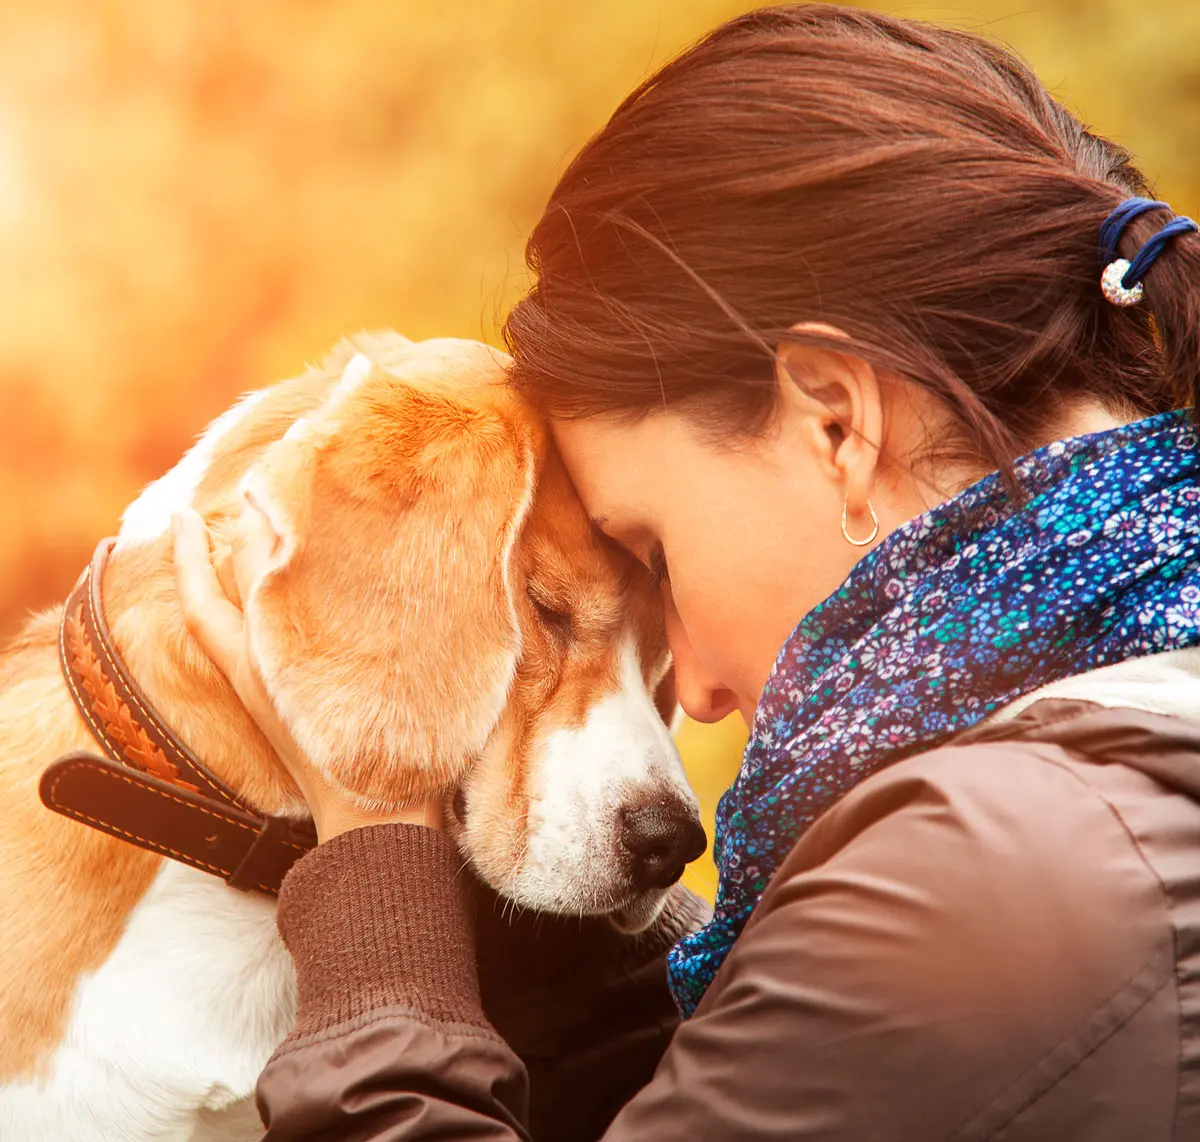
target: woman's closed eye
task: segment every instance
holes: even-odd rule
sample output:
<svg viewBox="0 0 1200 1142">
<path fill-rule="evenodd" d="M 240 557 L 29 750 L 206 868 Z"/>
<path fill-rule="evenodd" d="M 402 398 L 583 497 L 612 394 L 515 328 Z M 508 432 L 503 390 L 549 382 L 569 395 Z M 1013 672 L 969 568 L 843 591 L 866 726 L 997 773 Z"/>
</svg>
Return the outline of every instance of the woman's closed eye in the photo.
<svg viewBox="0 0 1200 1142">
<path fill-rule="evenodd" d="M 615 546 L 641 563 L 649 570 L 652 580 L 657 587 L 669 583 L 669 575 L 666 558 L 661 541 L 653 540 L 647 548 L 645 543 L 646 535 L 623 534 L 615 528 L 607 516 L 595 516 L 591 521 L 593 526 L 604 541 Z"/>
</svg>

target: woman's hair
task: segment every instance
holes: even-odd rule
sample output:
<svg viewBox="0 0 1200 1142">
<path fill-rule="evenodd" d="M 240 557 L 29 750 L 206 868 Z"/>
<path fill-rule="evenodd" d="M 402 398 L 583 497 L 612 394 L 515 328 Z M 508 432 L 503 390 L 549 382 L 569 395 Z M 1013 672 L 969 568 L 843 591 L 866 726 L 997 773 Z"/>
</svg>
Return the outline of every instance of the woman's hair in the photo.
<svg viewBox="0 0 1200 1142">
<path fill-rule="evenodd" d="M 1084 394 L 1134 416 L 1195 404 L 1200 377 L 1200 241 L 1190 234 L 1176 241 L 1148 273 L 1142 305 L 1119 309 L 1102 297 L 1096 234 L 1116 204 L 1149 188 L 1127 152 L 1090 132 L 1009 51 L 972 34 L 838 6 L 814 4 L 760 9 L 719 27 L 637 88 L 569 165 L 530 239 L 526 255 L 536 283 L 508 316 L 504 335 L 514 357 L 513 382 L 552 418 L 616 412 L 635 418 L 657 407 L 684 407 L 717 433 L 753 433 L 769 423 L 776 403 L 775 348 L 785 338 L 847 350 L 928 390 L 948 406 L 972 455 L 1004 469 L 1066 398 Z M 1119 253 L 1129 258 L 1169 217 L 1155 210 L 1128 226 Z M 845 332 L 849 341 L 789 333 L 797 322 L 823 322 Z"/>
</svg>

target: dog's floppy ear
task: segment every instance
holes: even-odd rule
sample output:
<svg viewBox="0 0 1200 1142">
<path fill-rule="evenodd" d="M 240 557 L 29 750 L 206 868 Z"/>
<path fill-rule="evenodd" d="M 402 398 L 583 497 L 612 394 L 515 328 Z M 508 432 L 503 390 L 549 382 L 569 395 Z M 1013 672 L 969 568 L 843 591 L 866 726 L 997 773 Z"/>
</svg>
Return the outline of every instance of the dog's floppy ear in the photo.
<svg viewBox="0 0 1200 1142">
<path fill-rule="evenodd" d="M 351 360 L 319 412 L 296 423 L 245 478 L 246 511 L 259 513 L 276 540 L 269 565 L 243 595 L 250 636 L 268 693 L 299 746 L 328 777 L 366 805 L 385 809 L 414 801 L 459 780 L 502 715 L 521 647 L 513 590 L 511 554 L 531 501 L 543 439 L 499 382 L 496 357 L 474 358 L 476 383 L 452 387 L 439 384 L 439 358 L 423 358 L 406 378 L 382 370 L 360 355 Z M 451 351 L 444 364 L 463 367 Z"/>
</svg>

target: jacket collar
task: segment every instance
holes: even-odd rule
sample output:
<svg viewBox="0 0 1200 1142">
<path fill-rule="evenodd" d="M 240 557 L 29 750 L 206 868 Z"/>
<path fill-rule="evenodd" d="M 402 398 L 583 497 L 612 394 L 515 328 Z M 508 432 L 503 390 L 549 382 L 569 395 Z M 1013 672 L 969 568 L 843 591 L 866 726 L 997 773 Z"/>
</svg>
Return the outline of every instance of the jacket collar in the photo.
<svg viewBox="0 0 1200 1142">
<path fill-rule="evenodd" d="M 1113 665 L 1064 679 L 1018 698 L 992 715 L 988 722 L 1005 722 L 1014 720 L 1020 712 L 1038 702 L 1051 698 L 1083 701 L 1106 707 L 1130 708 L 1200 721 L 1200 646 L 1130 659 Z"/>
<path fill-rule="evenodd" d="M 1200 652 L 1192 649 L 1139 658 L 1068 679 L 1015 701 L 984 722 L 954 739 L 954 745 L 996 740 L 1050 743 L 1095 763 L 1124 764 L 1200 802 Z"/>
</svg>

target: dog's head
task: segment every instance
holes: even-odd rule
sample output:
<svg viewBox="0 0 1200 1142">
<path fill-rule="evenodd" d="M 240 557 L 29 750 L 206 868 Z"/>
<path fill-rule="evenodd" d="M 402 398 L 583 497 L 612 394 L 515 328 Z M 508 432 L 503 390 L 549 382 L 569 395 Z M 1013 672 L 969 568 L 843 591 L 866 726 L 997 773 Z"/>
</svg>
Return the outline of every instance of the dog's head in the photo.
<svg viewBox="0 0 1200 1142">
<path fill-rule="evenodd" d="M 268 528 L 273 540 L 273 558 L 242 601 L 267 690 L 295 739 L 329 779 L 365 806 L 386 809 L 444 792 L 450 831 L 484 881 L 518 903 L 547 910 L 613 914 L 621 925 L 637 929 L 652 920 L 664 890 L 704 847 L 696 804 L 653 696 L 669 665 L 660 607 L 648 573 L 594 530 L 536 418 L 504 382 L 504 356 L 475 342 L 434 341 L 352 358 L 314 406 L 265 450 L 240 481 L 240 527 Z"/>
</svg>

